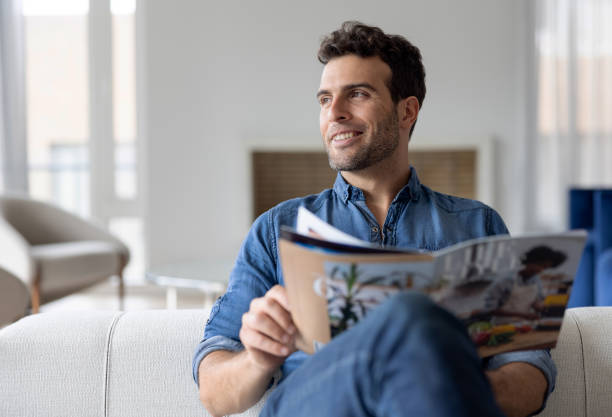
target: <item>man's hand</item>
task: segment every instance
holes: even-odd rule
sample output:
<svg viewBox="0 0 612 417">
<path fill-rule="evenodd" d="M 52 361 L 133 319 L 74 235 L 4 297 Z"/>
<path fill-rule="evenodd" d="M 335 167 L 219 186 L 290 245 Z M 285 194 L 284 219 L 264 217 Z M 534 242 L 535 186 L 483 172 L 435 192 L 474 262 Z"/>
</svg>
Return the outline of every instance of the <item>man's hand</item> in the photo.
<svg viewBox="0 0 612 417">
<path fill-rule="evenodd" d="M 290 315 L 288 302 L 285 289 L 278 285 L 271 288 L 263 297 L 253 299 L 248 312 L 243 315 L 239 336 L 245 349 L 238 352 L 220 350 L 212 352 L 203 359 L 199 366 L 200 400 L 213 416 L 221 416 L 243 412 L 257 402 L 265 392 L 275 372 L 284 361 L 295 350 L 295 340 L 297 332 Z"/>
<path fill-rule="evenodd" d="M 269 372 L 274 371 L 281 365 L 288 356 L 296 350 L 295 345 L 296 328 L 292 320 L 285 288 L 279 285 L 275 285 L 263 297 L 252 299 L 249 311 L 242 316 L 242 325 L 239 336 L 252 362 L 259 367 Z"/>
<path fill-rule="evenodd" d="M 522 417 L 530 415 L 537 411 L 541 407 L 544 400 L 547 389 L 548 382 L 542 371 L 530 364 L 521 362 L 515 362 L 504 365 L 495 370 L 485 372 L 491 384 L 495 398 L 502 411 L 509 417 Z"/>
</svg>

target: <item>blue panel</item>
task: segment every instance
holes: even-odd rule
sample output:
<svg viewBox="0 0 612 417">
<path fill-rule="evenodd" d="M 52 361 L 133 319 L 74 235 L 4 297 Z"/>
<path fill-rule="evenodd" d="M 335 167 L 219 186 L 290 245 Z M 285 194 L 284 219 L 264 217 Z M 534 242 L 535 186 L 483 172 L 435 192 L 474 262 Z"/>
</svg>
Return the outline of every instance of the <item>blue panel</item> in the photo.
<svg viewBox="0 0 612 417">
<path fill-rule="evenodd" d="M 612 246 L 612 190 L 601 190 L 594 193 L 594 222 L 596 241 L 596 252 L 595 250 L 596 257 L 601 255 L 606 250 Z"/>
<path fill-rule="evenodd" d="M 581 228 L 589 230 L 588 242 L 579 266 L 576 278 L 568 306 L 573 307 L 595 305 L 612 305 L 612 246 L 612 189 L 571 189 L 570 194 L 570 214 L 569 225 L 571 229 Z M 603 257 L 604 252 L 608 255 Z"/>
<path fill-rule="evenodd" d="M 601 254 L 597 262 L 596 272 L 595 293 L 595 305 L 604 306 L 612 306 L 612 248 L 610 248 Z"/>
<path fill-rule="evenodd" d="M 587 189 L 571 189 L 569 198 L 570 204 L 569 216 L 570 214 L 569 225 L 570 229 L 592 229 L 594 221 L 593 217 L 593 190 Z"/>
<path fill-rule="evenodd" d="M 594 304 L 594 250 L 593 246 L 591 242 L 587 242 L 579 265 L 570 296 L 567 308 L 595 305 Z"/>
</svg>

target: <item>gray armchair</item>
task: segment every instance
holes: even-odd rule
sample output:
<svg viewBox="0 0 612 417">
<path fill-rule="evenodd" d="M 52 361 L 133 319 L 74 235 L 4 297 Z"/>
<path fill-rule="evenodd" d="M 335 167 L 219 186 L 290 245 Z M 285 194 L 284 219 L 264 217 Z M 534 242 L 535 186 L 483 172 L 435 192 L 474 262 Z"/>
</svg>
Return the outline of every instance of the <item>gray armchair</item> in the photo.
<svg viewBox="0 0 612 417">
<path fill-rule="evenodd" d="M 0 196 L 0 266 L 19 278 L 30 288 L 32 312 L 37 313 L 41 303 L 52 301 L 80 290 L 115 275 L 119 276 L 119 299 L 122 306 L 124 292 L 123 271 L 129 260 L 129 250 L 121 241 L 103 229 L 81 218 L 50 204 L 24 197 L 12 196 Z"/>
</svg>

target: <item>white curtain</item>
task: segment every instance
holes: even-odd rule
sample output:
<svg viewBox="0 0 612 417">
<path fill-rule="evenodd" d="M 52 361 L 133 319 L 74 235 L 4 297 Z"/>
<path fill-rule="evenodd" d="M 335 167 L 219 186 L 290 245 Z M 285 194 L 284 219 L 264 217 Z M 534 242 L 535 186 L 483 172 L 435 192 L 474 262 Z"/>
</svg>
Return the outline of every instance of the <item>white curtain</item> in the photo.
<svg viewBox="0 0 612 417">
<path fill-rule="evenodd" d="M 21 13 L 21 0 L 0 0 L 0 191 L 27 193 L 26 116 L 24 70 L 23 21 Z"/>
<path fill-rule="evenodd" d="M 612 0 L 539 0 L 536 4 L 536 75 L 537 117 L 535 141 L 532 148 L 535 153 L 534 158 L 533 210 L 535 215 L 532 219 L 533 224 L 544 229 L 567 228 L 568 189 L 572 187 L 612 187 Z"/>
</svg>

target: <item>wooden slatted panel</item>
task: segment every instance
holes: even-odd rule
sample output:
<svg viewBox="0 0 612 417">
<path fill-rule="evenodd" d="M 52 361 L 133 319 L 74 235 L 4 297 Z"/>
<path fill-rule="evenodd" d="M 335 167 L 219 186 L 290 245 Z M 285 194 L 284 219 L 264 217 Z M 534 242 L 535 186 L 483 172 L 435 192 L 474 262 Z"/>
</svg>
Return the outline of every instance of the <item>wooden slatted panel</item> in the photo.
<svg viewBox="0 0 612 417">
<path fill-rule="evenodd" d="M 477 154 L 475 150 L 453 150 L 451 151 L 410 151 L 410 161 L 416 170 L 422 183 L 435 190 L 443 193 L 466 198 L 476 199 L 477 171 Z"/>
<path fill-rule="evenodd" d="M 282 201 L 315 193 L 332 186 L 337 173 L 329 167 L 326 152 L 297 152 L 253 151 L 252 156 L 253 177 L 254 218 Z M 410 152 L 411 163 L 417 171 L 421 182 L 433 189 L 444 193 L 467 198 L 476 198 L 476 150 L 430 151 L 415 151 Z"/>
<path fill-rule="evenodd" d="M 256 151 L 252 153 L 254 209 L 255 218 L 270 208 L 283 201 L 294 198 L 316 193 L 332 186 L 337 173 L 329 167 L 327 156 L 325 152 L 262 152 Z"/>
</svg>

